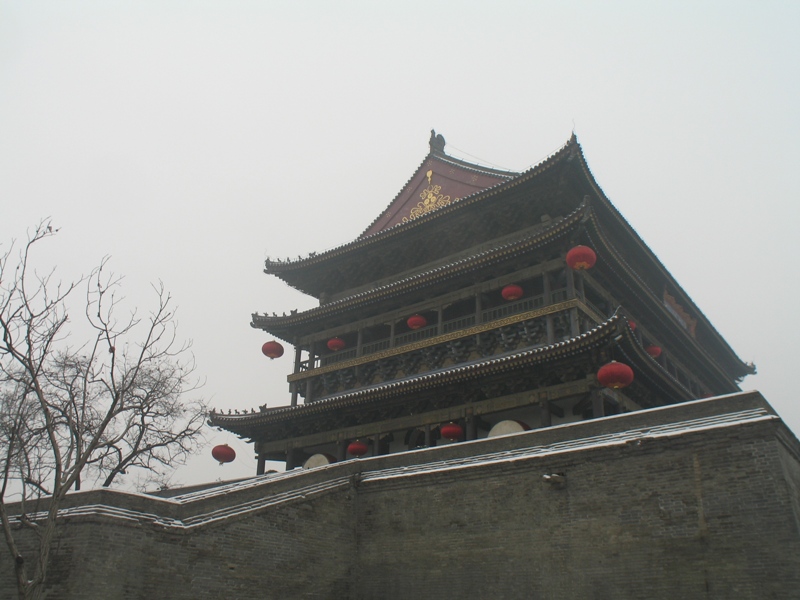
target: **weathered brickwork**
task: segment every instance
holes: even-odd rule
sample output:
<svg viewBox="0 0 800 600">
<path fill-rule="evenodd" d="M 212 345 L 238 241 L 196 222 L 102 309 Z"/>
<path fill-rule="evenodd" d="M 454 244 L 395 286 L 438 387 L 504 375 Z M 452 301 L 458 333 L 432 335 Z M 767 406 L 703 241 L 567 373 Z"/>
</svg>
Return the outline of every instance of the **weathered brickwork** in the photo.
<svg viewBox="0 0 800 600">
<path fill-rule="evenodd" d="M 796 525 L 785 520 L 792 515 L 790 495 L 782 476 L 777 442 L 751 439 L 767 432 L 750 431 L 698 432 L 679 440 L 669 440 L 558 457 L 521 461 L 493 471 L 490 477 L 455 472 L 430 474 L 399 489 L 364 486 L 359 495 L 359 555 L 363 598 L 423 596 L 427 590 L 480 590 L 476 597 L 585 598 L 800 598 L 800 539 Z M 565 472 L 566 484 L 560 489 L 542 481 L 542 474 Z"/>
<path fill-rule="evenodd" d="M 576 599 L 800 599 L 800 445 L 758 394 L 742 395 L 651 412 L 649 422 L 654 426 L 757 408 L 762 412 L 712 423 L 629 434 L 647 422 L 643 413 L 412 453 L 413 461 L 395 455 L 343 463 L 323 469 L 262 478 L 258 484 L 231 486 L 227 493 L 159 499 L 105 491 L 73 495 L 71 504 L 114 506 L 136 514 L 165 515 L 177 521 L 150 522 L 143 517 L 122 519 L 102 511 L 67 517 L 54 550 L 48 598 L 82 599 L 195 598 L 312 598 L 403 599 L 421 597 Z M 0 598 L 15 598 L 7 554 L 0 565 Z"/>
</svg>

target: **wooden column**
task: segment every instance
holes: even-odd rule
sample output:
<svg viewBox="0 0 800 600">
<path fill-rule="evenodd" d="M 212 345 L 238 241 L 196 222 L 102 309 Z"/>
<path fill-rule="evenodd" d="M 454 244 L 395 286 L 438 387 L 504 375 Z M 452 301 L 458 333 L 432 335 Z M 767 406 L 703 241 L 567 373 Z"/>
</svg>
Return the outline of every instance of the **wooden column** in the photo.
<svg viewBox="0 0 800 600">
<path fill-rule="evenodd" d="M 312 400 L 312 381 L 313 380 L 309 379 L 306 382 L 306 392 L 304 402 L 306 404 L 310 403 Z"/>
<path fill-rule="evenodd" d="M 357 338 L 356 355 L 357 357 L 362 355 L 363 335 L 363 331 L 360 327 L 357 334 Z"/>
<path fill-rule="evenodd" d="M 431 428 L 430 424 L 426 424 L 424 427 L 424 441 L 425 447 L 431 447 Z"/>
<path fill-rule="evenodd" d="M 443 310 L 442 306 L 439 306 L 437 312 L 437 335 L 443 335 Z"/>
<path fill-rule="evenodd" d="M 571 337 L 577 337 L 580 333 L 580 328 L 579 313 L 577 308 L 572 308 L 569 312 Z"/>
<path fill-rule="evenodd" d="M 544 305 L 546 306 L 552 304 L 552 299 L 551 295 L 552 293 L 550 279 L 548 271 L 542 274 L 543 279 L 543 283 Z"/>
<path fill-rule="evenodd" d="M 310 377 L 306 382 L 306 391 L 304 403 L 309 404 L 312 400 L 312 380 Z M 308 369 L 310 370 L 314 368 L 314 360 L 315 360 L 313 348 L 313 343 L 309 346 Z"/>
<path fill-rule="evenodd" d="M 566 268 L 567 299 L 573 299 L 577 297 L 576 286 L 576 274 L 574 270 L 570 268 Z M 572 337 L 579 335 L 580 329 L 579 316 L 577 308 L 570 309 L 570 333 Z"/>
<path fill-rule="evenodd" d="M 475 297 L 475 324 L 477 325 L 481 324 L 482 320 L 482 309 L 481 294 L 482 293 L 478 292 Z M 480 334 L 476 334 L 474 337 L 476 347 L 480 349 Z"/>
<path fill-rule="evenodd" d="M 340 440 L 337 442 L 336 451 L 337 449 L 336 457 L 337 461 L 342 461 L 346 459 L 347 447 L 347 440 Z"/>
<path fill-rule="evenodd" d="M 547 306 L 552 304 L 552 291 L 551 289 L 549 273 L 546 272 L 542 274 L 543 279 L 544 305 Z M 554 325 L 552 315 L 547 315 L 545 319 L 546 322 L 547 344 L 553 344 L 555 340 Z"/>
<path fill-rule="evenodd" d="M 572 268 L 567 268 L 566 271 L 567 299 L 571 299 L 576 297 L 575 274 Z"/>
<path fill-rule="evenodd" d="M 379 456 L 380 454 L 380 434 L 375 434 L 373 438 L 373 441 L 372 456 Z"/>
<path fill-rule="evenodd" d="M 582 272 L 578 272 L 576 279 L 575 277 L 576 283 L 576 291 L 578 296 L 581 300 L 585 301 L 585 296 L 584 277 Z"/>
<path fill-rule="evenodd" d="M 257 456 L 257 475 L 263 475 L 265 472 L 265 464 L 266 460 L 263 454 L 259 453 Z"/>
<path fill-rule="evenodd" d="M 540 410 L 540 415 L 541 427 L 550 427 L 552 424 L 552 418 L 548 402 L 547 400 L 539 402 Z"/>
<path fill-rule="evenodd" d="M 592 406 L 593 418 L 597 418 L 605 416 L 604 405 L 604 400 L 602 396 L 596 391 L 592 391 Z"/>
<path fill-rule="evenodd" d="M 295 461 L 296 461 L 296 452 L 294 448 L 288 447 L 286 451 L 286 471 L 289 471 L 293 469 L 298 466 Z"/>
<path fill-rule="evenodd" d="M 295 340 L 295 351 L 294 370 L 295 375 L 300 372 L 301 354 L 302 350 Z M 296 406 L 298 402 L 298 383 L 293 383 L 291 387 L 292 396 L 291 397 L 291 406 Z"/>
<path fill-rule="evenodd" d="M 477 439 L 477 419 L 472 415 L 468 415 L 466 418 L 466 441 Z"/>
<path fill-rule="evenodd" d="M 301 357 L 302 347 L 295 341 L 295 348 L 294 371 L 295 374 L 300 371 Z"/>
</svg>

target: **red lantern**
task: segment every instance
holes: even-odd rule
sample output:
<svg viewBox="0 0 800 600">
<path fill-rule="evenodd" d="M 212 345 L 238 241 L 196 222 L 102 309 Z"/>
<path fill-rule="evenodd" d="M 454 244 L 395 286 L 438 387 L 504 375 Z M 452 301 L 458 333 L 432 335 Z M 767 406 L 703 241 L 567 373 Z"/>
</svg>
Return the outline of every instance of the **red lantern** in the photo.
<svg viewBox="0 0 800 600">
<path fill-rule="evenodd" d="M 654 345 L 650 345 L 645 348 L 645 349 L 648 354 L 652 357 L 654 358 L 658 358 L 661 354 L 662 353 L 662 349 L 658 346 Z"/>
<path fill-rule="evenodd" d="M 636 332 L 635 331 L 637 327 L 637 325 L 634 321 L 630 320 L 628 320 L 628 325 L 632 331 Z"/>
<path fill-rule="evenodd" d="M 512 301 L 520 299 L 524 296 L 524 290 L 519 285 L 513 284 L 509 284 L 502 289 L 501 294 L 505 301 Z"/>
<path fill-rule="evenodd" d="M 566 259 L 567 265 L 574 270 L 586 270 L 591 268 L 595 265 L 597 257 L 594 251 L 586 246 L 580 245 L 574 247 L 567 252 Z"/>
<path fill-rule="evenodd" d="M 613 361 L 603 366 L 598 370 L 597 375 L 598 381 L 602 386 L 615 389 L 619 389 L 628 386 L 633 382 L 634 376 L 633 370 L 626 364 Z"/>
<path fill-rule="evenodd" d="M 221 467 L 224 463 L 229 463 L 235 460 L 236 456 L 235 450 L 226 444 L 215 446 L 212 450 L 212 457 L 219 462 Z"/>
<path fill-rule="evenodd" d="M 427 319 L 420 315 L 416 314 L 408 318 L 407 324 L 410 329 L 415 330 L 425 327 L 427 324 Z"/>
<path fill-rule="evenodd" d="M 327 347 L 332 351 L 338 351 L 343 349 L 346 347 L 346 343 L 340 337 L 335 337 L 330 339 L 327 343 Z"/>
<path fill-rule="evenodd" d="M 348 445 L 347 452 L 352 455 L 358 457 L 364 456 L 368 451 L 368 447 L 367 443 L 360 440 L 355 440 Z"/>
<path fill-rule="evenodd" d="M 284 354 L 284 349 L 282 345 L 275 340 L 264 343 L 262 346 L 262 353 L 271 359 L 274 359 L 280 357 Z"/>
<path fill-rule="evenodd" d="M 445 439 L 452 441 L 457 441 L 463 438 L 463 428 L 459 425 L 455 423 L 451 422 L 441 426 L 440 429 L 441 436 Z"/>
</svg>

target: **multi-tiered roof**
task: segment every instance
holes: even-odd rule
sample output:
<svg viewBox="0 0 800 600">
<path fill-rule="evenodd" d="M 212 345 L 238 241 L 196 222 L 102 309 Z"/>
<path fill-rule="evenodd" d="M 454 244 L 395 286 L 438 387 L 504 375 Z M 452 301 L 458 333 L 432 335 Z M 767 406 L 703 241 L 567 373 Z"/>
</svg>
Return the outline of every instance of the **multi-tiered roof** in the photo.
<svg viewBox="0 0 800 600">
<path fill-rule="evenodd" d="M 244 415 L 212 413 L 211 423 L 252 439 L 274 456 L 280 447 L 315 447 L 328 441 L 378 433 L 369 427 L 380 422 L 379 429 L 427 426 L 440 415 L 488 415 L 537 403 L 563 415 L 565 401 L 578 415 L 596 384 L 594 373 L 601 362 L 612 359 L 630 364 L 636 375 L 635 383 L 624 397 L 615 398 L 620 410 L 634 410 L 739 390 L 737 382 L 755 369 L 741 360 L 603 193 L 593 178 L 575 136 L 547 160 L 522 173 L 491 169 L 449 157 L 444 151 L 444 139 L 432 133 L 429 153 L 397 196 L 356 241 L 294 261 L 267 261 L 265 271 L 321 301 L 318 307 L 284 316 L 253 315 L 251 325 L 297 347 L 295 371 L 289 378 L 294 402 Z M 598 262 L 587 274 L 575 275 L 563 266 L 566 250 L 578 244 L 593 248 Z M 504 285 L 526 281 L 526 298 L 510 305 L 497 299 L 497 291 Z M 421 333 L 407 330 L 402 319 L 414 313 L 428 314 L 432 324 Z M 347 341 L 348 350 L 333 354 L 324 343 L 333 336 Z M 297 395 L 305 396 L 305 403 L 296 404 Z"/>
</svg>

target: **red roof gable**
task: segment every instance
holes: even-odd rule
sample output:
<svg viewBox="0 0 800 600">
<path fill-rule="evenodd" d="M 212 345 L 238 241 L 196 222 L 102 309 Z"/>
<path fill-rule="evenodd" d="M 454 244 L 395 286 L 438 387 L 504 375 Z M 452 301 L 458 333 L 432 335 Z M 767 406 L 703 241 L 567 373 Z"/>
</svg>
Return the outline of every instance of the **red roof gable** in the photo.
<svg viewBox="0 0 800 600">
<path fill-rule="evenodd" d="M 444 207 L 476 192 L 483 190 L 510 179 L 518 174 L 513 172 L 501 171 L 469 163 L 447 156 L 444 152 L 445 139 L 432 130 L 429 154 L 397 196 L 373 223 L 361 234 L 360 239 L 402 223 L 417 218 L 434 210 Z"/>
</svg>

